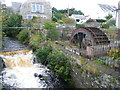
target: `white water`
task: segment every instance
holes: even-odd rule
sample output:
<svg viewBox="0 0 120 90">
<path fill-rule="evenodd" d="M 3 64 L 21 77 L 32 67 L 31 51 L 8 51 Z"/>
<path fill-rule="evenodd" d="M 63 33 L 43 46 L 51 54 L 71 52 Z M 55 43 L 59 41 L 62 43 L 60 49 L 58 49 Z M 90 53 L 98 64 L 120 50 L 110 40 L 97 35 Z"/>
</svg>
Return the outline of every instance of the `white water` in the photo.
<svg viewBox="0 0 120 90">
<path fill-rule="evenodd" d="M 39 75 L 43 75 L 41 76 L 46 77 L 49 75 L 45 72 L 49 71 L 46 67 L 40 64 L 33 64 L 34 55 L 33 55 L 31 51 L 25 54 L 16 54 L 12 56 L 13 55 L 9 56 L 3 56 L 3 55 L 1 56 L 3 59 L 7 67 L 8 68 L 6 68 L 2 71 L 3 75 L 3 76 L 0 77 L 0 79 L 3 81 L 1 82 L 9 86 L 19 88 L 46 88 L 47 86 L 46 82 L 44 81 L 46 80 L 42 80 L 38 77 L 35 77 L 34 74 L 37 73 Z"/>
</svg>

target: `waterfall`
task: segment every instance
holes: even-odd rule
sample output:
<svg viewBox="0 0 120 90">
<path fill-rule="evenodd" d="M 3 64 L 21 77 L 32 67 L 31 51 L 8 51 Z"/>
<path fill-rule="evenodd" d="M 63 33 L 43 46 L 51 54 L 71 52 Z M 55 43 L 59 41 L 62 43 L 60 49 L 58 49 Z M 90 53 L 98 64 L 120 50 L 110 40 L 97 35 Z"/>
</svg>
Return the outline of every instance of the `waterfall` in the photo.
<svg viewBox="0 0 120 90">
<path fill-rule="evenodd" d="M 33 51 L 29 51 L 27 52 L 21 51 L 25 53 L 20 53 L 20 52 L 15 54 L 5 53 L 0 55 L 5 63 L 6 67 L 1 73 L 3 74 L 1 75 L 0 76 L 1 83 L 5 86 L 6 85 L 10 87 L 17 88 L 44 88 L 53 87 L 53 86 L 50 81 L 50 72 L 48 68 L 39 63 L 40 64 L 36 63 L 38 64 L 33 64 L 33 59 L 34 61 L 35 55 L 31 52 Z M 48 85 L 48 83 L 50 84 L 52 85 Z"/>
</svg>

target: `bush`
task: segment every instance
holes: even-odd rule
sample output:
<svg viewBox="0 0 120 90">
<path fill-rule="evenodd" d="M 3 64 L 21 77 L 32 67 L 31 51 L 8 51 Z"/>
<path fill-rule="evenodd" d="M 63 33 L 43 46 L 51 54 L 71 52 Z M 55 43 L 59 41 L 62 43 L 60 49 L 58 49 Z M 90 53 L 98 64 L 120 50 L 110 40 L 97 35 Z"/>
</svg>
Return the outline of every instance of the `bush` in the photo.
<svg viewBox="0 0 120 90">
<path fill-rule="evenodd" d="M 55 29 L 56 28 L 56 24 L 55 23 L 47 22 L 45 23 L 44 24 L 44 29 Z"/>
<path fill-rule="evenodd" d="M 61 20 L 57 21 L 57 23 L 61 24 L 65 23 Z"/>
<path fill-rule="evenodd" d="M 28 29 L 25 29 L 21 31 L 20 32 L 17 36 L 18 40 L 20 40 L 22 42 L 27 44 L 29 41 L 29 33 Z"/>
<path fill-rule="evenodd" d="M 55 40 L 59 40 L 58 39 L 60 36 L 60 32 L 58 30 L 54 29 L 50 29 L 47 34 L 47 39 Z"/>
<path fill-rule="evenodd" d="M 33 34 L 32 34 L 29 41 L 29 45 L 32 46 L 33 49 L 36 49 L 39 45 L 40 43 L 44 41 L 44 39 L 40 31 L 39 33 L 37 32 Z"/>
<path fill-rule="evenodd" d="M 46 61 L 50 63 L 47 64 L 48 68 L 49 68 L 53 70 L 54 70 L 55 74 L 58 75 L 59 75 L 59 77 L 66 81 L 69 77 L 68 77 L 70 73 L 70 64 L 71 63 L 67 62 L 67 58 L 62 51 L 54 50 L 48 55 L 48 56 L 46 60 L 48 60 Z"/>
<path fill-rule="evenodd" d="M 85 25 L 83 24 L 76 24 L 76 28 L 85 27 Z"/>
<path fill-rule="evenodd" d="M 58 21 L 56 17 L 53 17 L 52 20 L 53 21 L 57 22 Z"/>
<path fill-rule="evenodd" d="M 59 77 L 65 81 L 69 80 L 70 76 L 70 64 L 67 60 L 67 58 L 62 51 L 61 51 L 54 49 L 50 46 L 45 46 L 40 48 L 35 52 L 36 56 L 40 57 L 39 58 L 41 63 L 48 66 L 49 69 L 53 70 L 55 74 L 59 76 Z"/>
<path fill-rule="evenodd" d="M 40 59 L 39 63 L 40 61 L 42 64 L 47 65 L 48 63 L 46 60 L 48 55 L 49 55 L 50 52 L 52 52 L 52 47 L 50 46 L 47 46 L 37 49 L 35 55 L 36 53 L 36 56 Z"/>
<path fill-rule="evenodd" d="M 106 24 L 101 25 L 104 27 L 102 28 L 108 29 L 110 27 L 108 26 L 110 25 Z"/>
<path fill-rule="evenodd" d="M 64 18 L 63 21 L 65 24 L 75 24 L 76 23 L 74 19 L 70 18 Z"/>
</svg>

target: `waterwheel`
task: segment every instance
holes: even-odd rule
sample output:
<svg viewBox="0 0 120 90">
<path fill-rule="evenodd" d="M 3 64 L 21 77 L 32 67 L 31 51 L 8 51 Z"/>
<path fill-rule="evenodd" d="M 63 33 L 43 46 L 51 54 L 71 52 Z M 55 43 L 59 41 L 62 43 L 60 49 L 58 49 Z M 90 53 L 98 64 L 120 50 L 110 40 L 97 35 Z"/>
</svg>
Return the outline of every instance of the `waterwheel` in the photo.
<svg viewBox="0 0 120 90">
<path fill-rule="evenodd" d="M 107 36 L 103 31 L 98 28 L 92 27 L 80 27 L 82 28 L 78 28 L 74 30 L 73 31 L 71 35 L 70 42 L 75 45 L 79 45 L 79 49 L 80 48 L 82 53 L 85 53 L 83 52 L 87 50 L 86 49 L 89 45 L 89 47 L 96 46 L 105 45 L 109 45 L 110 43 L 110 42 Z"/>
</svg>

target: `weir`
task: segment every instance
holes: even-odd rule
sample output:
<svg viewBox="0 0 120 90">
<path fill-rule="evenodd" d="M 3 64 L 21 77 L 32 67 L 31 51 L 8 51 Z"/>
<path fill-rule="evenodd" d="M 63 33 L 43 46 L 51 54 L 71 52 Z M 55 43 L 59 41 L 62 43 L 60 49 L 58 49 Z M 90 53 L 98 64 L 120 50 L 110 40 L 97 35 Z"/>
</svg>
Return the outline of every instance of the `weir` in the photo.
<svg viewBox="0 0 120 90">
<path fill-rule="evenodd" d="M 12 42 L 10 47 L 13 48 L 11 52 L 10 50 L 12 49 L 7 50 L 9 49 L 5 46 L 6 49 L 4 49 L 6 52 L 0 53 L 0 56 L 3 62 L 4 64 L 5 62 L 5 66 L 0 73 L 0 85 L 1 85 L 8 89 L 11 88 L 52 88 L 58 86 L 60 84 L 58 79 L 54 77 L 51 71 L 46 67 L 40 63 L 36 63 L 36 57 L 33 53 L 31 49 L 27 49 L 22 47 L 22 51 L 19 46 L 18 44 L 18 46 L 16 51 L 16 47 L 13 47 L 15 45 L 17 45 L 17 44 L 13 44 L 13 42 L 15 43 L 17 42 L 11 39 L 8 39 L 9 42 Z M 18 42 L 16 43 L 20 44 Z M 7 52 L 8 50 L 10 52 Z"/>
</svg>

